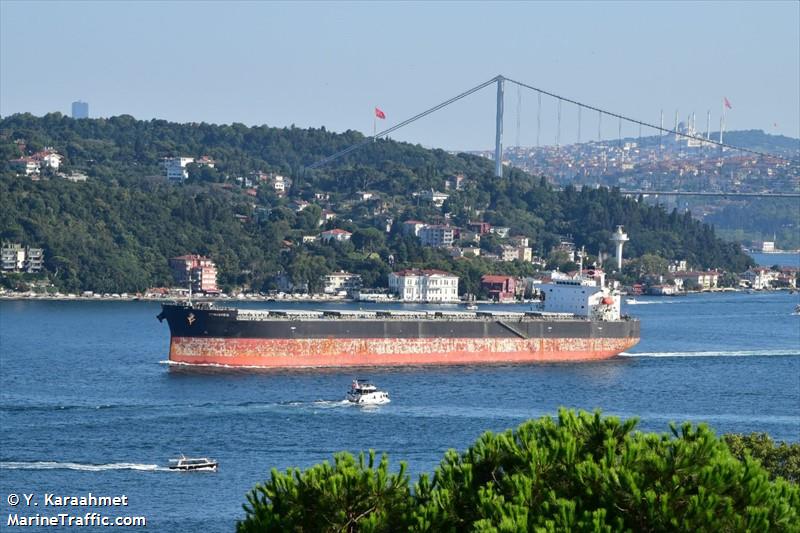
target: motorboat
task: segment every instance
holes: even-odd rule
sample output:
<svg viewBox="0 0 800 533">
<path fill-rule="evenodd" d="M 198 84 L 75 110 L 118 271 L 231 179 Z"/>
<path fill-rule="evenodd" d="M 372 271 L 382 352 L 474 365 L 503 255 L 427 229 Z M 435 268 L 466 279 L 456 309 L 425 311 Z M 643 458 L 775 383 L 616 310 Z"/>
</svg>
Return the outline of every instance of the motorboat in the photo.
<svg viewBox="0 0 800 533">
<path fill-rule="evenodd" d="M 468 310 L 477 310 L 479 305 L 472 303 L 468 304 L 464 307 Z"/>
<path fill-rule="evenodd" d="M 174 459 L 170 459 L 170 465 L 167 467 L 171 470 L 190 471 L 200 470 L 215 471 L 218 469 L 218 464 L 215 460 L 203 457 L 204 458 L 192 458 L 181 455 L 181 457 Z"/>
<path fill-rule="evenodd" d="M 631 304 L 636 305 L 634 304 L 640 303 L 634 298 L 626 298 L 625 301 L 626 304 Z"/>
<path fill-rule="evenodd" d="M 390 402 L 389 396 L 387 392 L 378 390 L 375 385 L 365 380 L 355 379 L 352 383 L 350 389 L 346 395 L 346 400 L 357 405 L 378 405 L 385 404 Z"/>
</svg>

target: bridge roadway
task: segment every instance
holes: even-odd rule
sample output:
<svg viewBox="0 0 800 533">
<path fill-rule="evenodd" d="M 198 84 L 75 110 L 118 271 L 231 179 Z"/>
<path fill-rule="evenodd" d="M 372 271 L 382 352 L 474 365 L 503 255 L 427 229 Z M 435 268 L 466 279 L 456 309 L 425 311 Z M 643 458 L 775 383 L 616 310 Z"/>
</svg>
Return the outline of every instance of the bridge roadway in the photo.
<svg viewBox="0 0 800 533">
<path fill-rule="evenodd" d="M 630 195 L 670 196 L 694 196 L 725 197 L 745 197 L 800 198 L 800 192 L 786 193 L 771 193 L 727 192 L 701 192 L 679 191 L 664 191 L 642 190 L 621 190 L 621 194 Z"/>
</svg>

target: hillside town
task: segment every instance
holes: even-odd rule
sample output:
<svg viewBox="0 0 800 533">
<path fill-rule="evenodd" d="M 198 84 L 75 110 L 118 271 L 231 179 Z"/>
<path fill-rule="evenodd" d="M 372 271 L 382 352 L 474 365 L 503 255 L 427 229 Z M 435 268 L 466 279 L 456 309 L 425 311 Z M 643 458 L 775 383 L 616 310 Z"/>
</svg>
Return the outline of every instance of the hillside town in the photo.
<svg viewBox="0 0 800 533">
<path fill-rule="evenodd" d="M 437 187 L 412 190 L 403 201 L 416 207 L 417 218 L 401 218 L 408 208 L 398 206 L 398 198 L 371 186 L 366 176 L 361 189 L 348 193 L 311 190 L 296 185 L 296 179 L 266 167 L 242 173 L 227 173 L 210 154 L 181 153 L 161 156 L 158 167 L 160 175 L 151 177 L 177 189 L 189 184 L 206 184 L 210 190 L 229 195 L 240 205 L 232 217 L 243 225 L 256 224 L 289 214 L 305 221 L 302 230 L 294 229 L 281 242 L 281 253 L 319 255 L 322 246 L 345 251 L 357 246 L 367 259 L 372 242 L 385 242 L 392 236 L 412 239 L 417 245 L 458 261 L 480 260 L 484 268 L 478 284 L 467 290 L 458 275 L 437 267 L 398 265 L 392 252 L 382 258 L 392 271 L 367 283 L 361 274 L 336 269 L 304 280 L 285 270 L 274 271 L 263 286 L 219 285 L 216 258 L 191 249 L 168 260 L 173 284 L 132 293 L 83 291 L 70 297 L 116 297 L 158 298 L 180 296 L 191 290 L 196 297 L 218 298 L 235 297 L 448 303 L 479 300 L 505 303 L 538 299 L 537 285 L 548 282 L 554 276 L 586 276 L 588 272 L 608 274 L 627 294 L 670 296 L 696 291 L 797 289 L 798 269 L 753 267 L 739 273 L 710 269 L 679 260 L 657 270 L 639 261 L 643 258 L 620 255 L 615 265 L 602 246 L 590 253 L 575 246 L 571 235 L 563 235 L 555 246 L 542 241 L 486 219 L 480 205 L 470 198 L 478 178 L 459 171 L 446 176 Z M 632 140 L 615 143 L 590 142 L 560 147 L 506 149 L 507 163 L 557 182 L 620 186 L 644 190 L 667 190 L 689 186 L 706 190 L 764 191 L 766 186 L 798 189 L 798 178 L 783 160 L 720 152 L 708 143 L 676 138 L 649 138 L 641 144 Z M 41 242 L 6 242 L 2 244 L 3 295 L 42 295 L 58 293 L 47 280 L 46 251 Z M 13 142 L 22 156 L 7 161 L 17 177 L 33 180 L 63 179 L 84 184 L 92 168 L 77 161 L 70 166 L 68 159 L 51 146 L 34 151 L 23 138 Z M 460 215 L 455 215 L 454 198 L 462 202 Z M 526 275 L 516 274 L 522 265 Z"/>
</svg>

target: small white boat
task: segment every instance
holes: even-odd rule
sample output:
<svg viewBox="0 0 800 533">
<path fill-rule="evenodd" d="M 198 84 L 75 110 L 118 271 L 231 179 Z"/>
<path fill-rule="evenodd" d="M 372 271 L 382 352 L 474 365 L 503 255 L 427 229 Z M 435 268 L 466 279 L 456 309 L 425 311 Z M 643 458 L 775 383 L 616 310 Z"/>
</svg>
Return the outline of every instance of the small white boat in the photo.
<svg viewBox="0 0 800 533">
<path fill-rule="evenodd" d="M 385 404 L 390 402 L 389 396 L 387 392 L 378 390 L 375 385 L 365 380 L 356 379 L 352 382 L 350 390 L 346 394 L 347 401 L 359 405 L 378 405 Z"/>
<path fill-rule="evenodd" d="M 181 455 L 181 457 L 176 459 L 170 459 L 170 465 L 167 467 L 171 470 L 190 471 L 198 470 L 217 471 L 218 464 L 215 460 L 207 458 L 191 458 Z"/>
<path fill-rule="evenodd" d="M 635 304 L 640 303 L 634 298 L 626 298 L 625 301 L 626 304 Z"/>
<path fill-rule="evenodd" d="M 467 304 L 465 308 L 468 310 L 476 310 L 478 309 L 478 305 L 473 303 L 469 303 L 471 304 Z"/>
</svg>

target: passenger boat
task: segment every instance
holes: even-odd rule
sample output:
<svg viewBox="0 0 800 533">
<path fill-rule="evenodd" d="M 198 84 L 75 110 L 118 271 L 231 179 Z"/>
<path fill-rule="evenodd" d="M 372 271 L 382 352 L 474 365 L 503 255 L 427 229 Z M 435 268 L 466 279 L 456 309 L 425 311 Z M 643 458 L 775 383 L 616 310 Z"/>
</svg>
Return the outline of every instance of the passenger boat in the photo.
<svg viewBox="0 0 800 533">
<path fill-rule="evenodd" d="M 218 467 L 218 464 L 215 460 L 203 457 L 204 458 L 192 458 L 181 455 L 181 458 L 170 459 L 170 465 L 167 467 L 171 470 L 188 471 L 201 470 L 216 471 Z"/>
<path fill-rule="evenodd" d="M 360 405 L 378 405 L 385 404 L 390 402 L 389 396 L 387 392 L 378 390 L 375 385 L 365 380 L 356 379 L 352 382 L 350 390 L 346 393 L 346 398 L 349 402 Z"/>
</svg>

